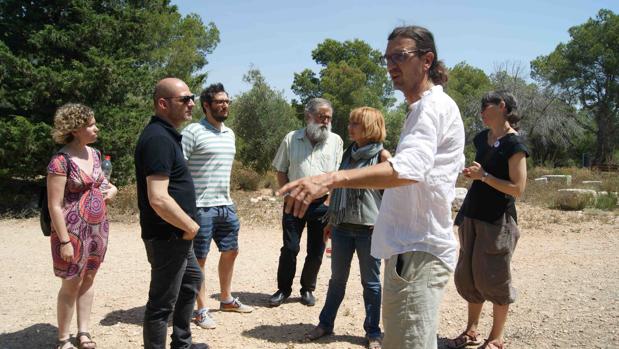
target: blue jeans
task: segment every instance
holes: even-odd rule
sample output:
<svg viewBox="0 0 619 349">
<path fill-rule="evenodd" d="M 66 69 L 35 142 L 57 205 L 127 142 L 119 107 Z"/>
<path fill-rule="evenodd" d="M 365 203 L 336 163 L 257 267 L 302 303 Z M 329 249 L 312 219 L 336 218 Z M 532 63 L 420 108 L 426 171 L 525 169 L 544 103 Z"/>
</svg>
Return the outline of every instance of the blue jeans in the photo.
<svg viewBox="0 0 619 349">
<path fill-rule="evenodd" d="M 363 326 L 368 338 L 381 337 L 381 330 L 379 326 L 380 319 L 381 299 L 380 267 L 381 261 L 370 254 L 372 231 L 372 227 L 352 224 L 342 224 L 334 227 L 331 235 L 332 245 L 331 265 L 332 275 L 330 280 L 325 304 L 319 316 L 319 326 L 330 332 L 333 331 L 334 323 L 339 307 L 344 297 L 352 259 L 354 253 L 356 250 L 359 262 L 366 317 Z"/>
<path fill-rule="evenodd" d="M 203 207 L 198 207 L 197 212 L 197 221 L 200 226 L 199 230 L 193 241 L 194 251 L 197 259 L 206 259 L 210 249 L 211 241 L 214 240 L 220 252 L 236 250 L 239 248 L 238 241 L 238 236 L 240 228 L 240 223 L 236 213 L 236 207 L 233 205 L 221 205 L 223 206 Z"/>
</svg>

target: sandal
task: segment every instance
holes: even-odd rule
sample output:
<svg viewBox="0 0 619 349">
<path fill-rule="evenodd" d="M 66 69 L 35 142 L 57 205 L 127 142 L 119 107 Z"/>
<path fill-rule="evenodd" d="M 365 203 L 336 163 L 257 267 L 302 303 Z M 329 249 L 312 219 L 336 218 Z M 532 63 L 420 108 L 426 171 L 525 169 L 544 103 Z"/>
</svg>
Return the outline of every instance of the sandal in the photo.
<svg viewBox="0 0 619 349">
<path fill-rule="evenodd" d="M 478 349 L 505 349 L 506 347 L 504 342 L 499 342 L 496 340 L 491 341 L 487 340 L 486 340 L 482 346 Z"/>
<path fill-rule="evenodd" d="M 92 341 L 91 335 L 87 332 L 78 332 L 76 336 L 77 339 L 79 344 L 78 343 L 78 348 L 81 349 L 95 349 L 96 347 L 96 342 Z M 81 341 L 81 337 L 87 337 L 88 339 L 89 340 Z"/>
<path fill-rule="evenodd" d="M 333 333 L 333 332 L 327 330 L 320 326 L 317 326 L 309 332 L 304 335 L 305 341 L 307 342 L 316 340 L 327 335 L 329 335 Z"/>
<path fill-rule="evenodd" d="M 57 340 L 56 345 L 56 349 L 76 349 L 73 345 L 70 340 L 70 338 L 68 338 L 64 340 Z M 65 346 L 66 344 L 70 344 L 70 346 L 66 347 Z"/>
<path fill-rule="evenodd" d="M 473 331 L 470 335 L 468 331 L 465 331 L 457 337 L 447 342 L 447 347 L 451 349 L 457 349 L 466 347 L 471 346 L 476 346 L 482 344 L 482 339 L 481 341 L 480 335 L 477 331 Z"/>
</svg>

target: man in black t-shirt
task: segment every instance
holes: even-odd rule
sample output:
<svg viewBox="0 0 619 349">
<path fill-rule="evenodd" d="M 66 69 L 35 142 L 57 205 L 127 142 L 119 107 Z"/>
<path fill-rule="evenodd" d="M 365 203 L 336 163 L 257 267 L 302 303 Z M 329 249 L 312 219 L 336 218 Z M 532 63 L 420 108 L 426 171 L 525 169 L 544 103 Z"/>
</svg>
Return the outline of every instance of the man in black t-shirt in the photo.
<svg viewBox="0 0 619 349">
<path fill-rule="evenodd" d="M 190 324 L 196 297 L 203 277 L 193 251 L 192 241 L 200 226 L 195 221 L 196 208 L 194 184 L 184 158 L 181 146 L 181 136 L 176 130 L 185 121 L 191 120 L 191 112 L 194 105 L 194 96 L 184 82 L 175 78 L 166 78 L 157 83 L 154 93 L 154 102 L 155 114 L 140 135 L 135 152 L 135 162 L 141 233 L 145 246 L 148 260 L 151 265 L 151 278 L 148 301 L 144 315 L 143 336 L 145 349 L 165 349 L 168 318 L 174 311 L 172 340 L 170 345 L 172 349 L 204 349 L 209 347 L 205 344 L 192 344 Z"/>
</svg>

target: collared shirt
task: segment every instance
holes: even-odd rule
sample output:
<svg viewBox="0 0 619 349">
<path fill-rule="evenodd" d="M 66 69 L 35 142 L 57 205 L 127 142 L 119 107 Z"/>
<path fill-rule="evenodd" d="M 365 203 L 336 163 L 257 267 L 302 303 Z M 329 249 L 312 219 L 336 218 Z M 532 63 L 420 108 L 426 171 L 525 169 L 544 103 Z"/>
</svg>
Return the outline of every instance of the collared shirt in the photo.
<svg viewBox="0 0 619 349">
<path fill-rule="evenodd" d="M 334 171 L 339 168 L 343 151 L 343 141 L 336 133 L 330 133 L 325 141 L 313 145 L 306 135 L 305 128 L 289 132 L 284 138 L 272 163 L 272 165 L 276 170 L 287 174 L 289 181 L 293 181 L 304 177 L 318 175 Z"/>
<path fill-rule="evenodd" d="M 135 155 L 135 164 L 137 185 L 138 203 L 140 214 L 141 235 L 144 240 L 157 239 L 165 240 L 182 237 L 183 231 L 167 222 L 158 215 L 151 206 L 148 197 L 146 177 L 153 175 L 161 175 L 169 177 L 168 192 L 185 213 L 194 219 L 196 215 L 195 196 L 195 191 L 192 178 L 183 155 L 181 147 L 181 136 L 173 126 L 157 116 L 153 116 L 148 124 L 141 133 L 136 146 Z"/>
<path fill-rule="evenodd" d="M 413 184 L 385 190 L 382 202 L 372 238 L 371 254 L 377 258 L 388 258 L 394 255 L 412 251 L 423 251 L 434 255 L 444 262 L 452 271 L 455 267 L 457 243 L 454 236 L 451 214 L 451 204 L 455 196 L 455 183 L 458 175 L 464 167 L 464 157 L 463 152 L 465 140 L 463 123 L 456 103 L 443 92 L 442 86 L 438 85 L 423 93 L 422 98 L 411 105 L 400 138 L 394 157 L 389 159 L 398 177 L 418 181 Z"/>
<path fill-rule="evenodd" d="M 182 132 L 182 149 L 194 182 L 196 193 L 196 207 L 212 207 L 233 204 L 230 194 L 230 175 L 236 150 L 235 145 L 235 134 L 231 129 L 222 124 L 221 131 L 210 124 L 205 118 L 198 123 L 189 124 Z"/>
</svg>

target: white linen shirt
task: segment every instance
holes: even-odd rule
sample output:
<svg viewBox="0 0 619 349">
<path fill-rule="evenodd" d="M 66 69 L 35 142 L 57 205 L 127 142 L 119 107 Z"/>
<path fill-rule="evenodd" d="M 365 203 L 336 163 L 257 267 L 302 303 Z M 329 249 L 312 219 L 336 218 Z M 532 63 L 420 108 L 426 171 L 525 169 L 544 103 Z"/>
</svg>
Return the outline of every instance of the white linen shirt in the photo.
<svg viewBox="0 0 619 349">
<path fill-rule="evenodd" d="M 313 145 L 307 137 L 304 128 L 298 130 L 289 132 L 282 141 L 272 164 L 276 171 L 287 173 L 288 181 L 293 181 L 304 177 L 318 175 L 335 171 L 339 168 L 343 152 L 343 142 L 339 135 L 331 132 L 325 141 Z"/>
<path fill-rule="evenodd" d="M 394 255 L 412 251 L 421 251 L 429 253 L 439 258 L 453 271 L 455 269 L 457 242 L 454 236 L 451 209 L 451 204 L 455 196 L 455 183 L 458 175 L 464 167 L 464 156 L 463 152 L 465 140 L 463 123 L 456 103 L 443 91 L 442 86 L 438 85 L 423 93 L 421 99 L 409 106 L 409 111 L 401 133 L 395 156 L 389 159 L 399 178 L 414 180 L 418 183 L 385 190 L 372 238 L 371 253 L 374 257 L 387 259 Z"/>
</svg>

